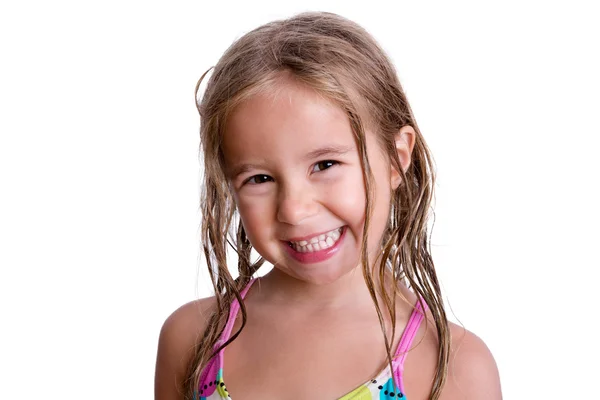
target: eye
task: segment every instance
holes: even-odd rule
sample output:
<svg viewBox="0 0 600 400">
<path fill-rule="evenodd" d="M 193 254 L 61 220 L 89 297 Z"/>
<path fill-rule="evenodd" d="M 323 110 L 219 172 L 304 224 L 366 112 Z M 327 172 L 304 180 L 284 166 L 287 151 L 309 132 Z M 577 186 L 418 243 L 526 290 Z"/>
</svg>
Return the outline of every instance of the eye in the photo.
<svg viewBox="0 0 600 400">
<path fill-rule="evenodd" d="M 262 174 L 258 174 L 260 175 L 255 175 L 246 180 L 244 183 L 252 184 L 253 185 L 265 183 L 273 180 L 270 176 Z"/>
<path fill-rule="evenodd" d="M 333 166 L 338 164 L 338 162 L 333 160 L 326 160 L 318 162 L 314 165 L 312 173 L 313 172 L 317 172 L 331 168 Z"/>
</svg>

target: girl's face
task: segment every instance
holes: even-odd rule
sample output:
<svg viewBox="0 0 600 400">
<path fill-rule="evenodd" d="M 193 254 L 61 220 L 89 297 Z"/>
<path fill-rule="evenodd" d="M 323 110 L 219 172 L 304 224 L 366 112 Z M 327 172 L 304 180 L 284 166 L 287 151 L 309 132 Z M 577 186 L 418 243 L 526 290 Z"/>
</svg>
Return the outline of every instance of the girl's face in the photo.
<svg viewBox="0 0 600 400">
<path fill-rule="evenodd" d="M 365 194 L 362 169 L 355 140 L 346 114 L 339 108 L 308 89 L 283 80 L 274 92 L 256 95 L 243 103 L 231 114 L 223 140 L 226 171 L 246 234 L 255 250 L 276 268 L 297 279 L 316 284 L 327 284 L 335 281 L 360 265 L 360 249 L 364 222 Z M 399 182 L 397 174 L 392 172 L 388 158 L 383 152 L 373 133 L 366 131 L 366 140 L 369 159 L 375 179 L 374 213 L 370 222 L 368 250 L 371 263 L 380 254 L 381 238 L 388 220 L 391 191 Z"/>
</svg>

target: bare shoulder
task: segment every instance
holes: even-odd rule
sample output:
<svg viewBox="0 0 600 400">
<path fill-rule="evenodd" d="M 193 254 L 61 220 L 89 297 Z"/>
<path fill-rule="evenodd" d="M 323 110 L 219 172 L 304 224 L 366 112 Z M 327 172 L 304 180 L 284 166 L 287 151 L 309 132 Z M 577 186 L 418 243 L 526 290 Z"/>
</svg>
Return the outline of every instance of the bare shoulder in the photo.
<svg viewBox="0 0 600 400">
<path fill-rule="evenodd" d="M 491 352 L 483 340 L 473 333 L 458 325 L 450 322 L 450 329 L 452 340 L 449 368 L 449 372 L 446 385 L 449 392 L 454 394 L 446 398 L 475 399 L 481 399 L 498 400 L 502 398 L 498 368 Z"/>
<path fill-rule="evenodd" d="M 181 387 L 186 372 L 187 366 L 192 356 L 196 341 L 206 328 L 211 313 L 217 301 L 213 297 L 188 302 L 176 310 L 165 320 L 159 336 L 155 375 L 155 400 L 182 400 Z"/>
</svg>

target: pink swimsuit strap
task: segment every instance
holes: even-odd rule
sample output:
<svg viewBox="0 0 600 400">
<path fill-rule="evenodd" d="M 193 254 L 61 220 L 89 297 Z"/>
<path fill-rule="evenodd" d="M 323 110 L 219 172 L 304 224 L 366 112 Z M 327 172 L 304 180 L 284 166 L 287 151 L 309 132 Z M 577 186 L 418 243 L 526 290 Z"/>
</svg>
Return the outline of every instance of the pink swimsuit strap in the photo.
<svg viewBox="0 0 600 400">
<path fill-rule="evenodd" d="M 224 351 L 224 347 L 209 361 L 201 374 L 199 382 L 200 388 L 208 382 L 211 387 L 214 382 L 215 385 L 217 381 L 213 381 L 223 367 Z M 214 348 L 215 350 L 229 339 L 233 328 L 240 305 L 237 299 L 234 299 L 231 304 L 229 316 L 228 320 L 219 340 L 215 344 Z M 252 284 L 254 283 L 255 279 L 252 279 L 240 293 L 242 299 L 245 297 Z"/>
<path fill-rule="evenodd" d="M 420 301 L 417 301 L 414 307 L 414 309 L 405 328 L 397 348 L 396 354 L 395 355 L 398 365 L 402 366 L 406 358 L 407 354 L 419 328 L 421 323 L 424 318 L 424 312 Z M 422 304 L 427 307 L 425 303 Z"/>
<path fill-rule="evenodd" d="M 413 342 L 420 326 L 424 318 L 425 312 L 423 311 L 423 307 L 427 308 L 426 302 L 417 300 L 408 322 L 402 335 L 396 352 L 395 357 L 392 361 L 393 373 L 394 379 L 402 393 L 405 393 L 405 389 L 403 379 L 404 363 Z"/>
<path fill-rule="evenodd" d="M 229 339 L 233 327 L 235 322 L 235 320 L 240 308 L 240 305 L 237 299 L 238 298 L 234 298 L 230 308 L 229 318 L 222 334 L 220 343 L 224 343 Z M 246 286 L 240 293 L 241 298 L 244 299 L 246 295 L 253 283 L 258 279 L 252 278 Z"/>
</svg>

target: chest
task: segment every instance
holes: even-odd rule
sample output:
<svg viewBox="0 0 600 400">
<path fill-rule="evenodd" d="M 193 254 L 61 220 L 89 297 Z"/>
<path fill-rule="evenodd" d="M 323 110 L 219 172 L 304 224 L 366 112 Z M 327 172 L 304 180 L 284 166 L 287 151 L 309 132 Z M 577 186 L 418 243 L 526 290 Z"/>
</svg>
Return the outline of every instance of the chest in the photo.
<svg viewBox="0 0 600 400">
<path fill-rule="evenodd" d="M 223 379 L 233 400 L 259 399 L 321 399 L 325 400 L 338 399 L 376 377 L 386 367 L 386 356 L 382 331 L 377 321 L 370 319 L 360 319 L 346 320 L 339 318 L 286 318 L 281 317 L 250 321 L 236 340 L 227 347 L 224 353 Z M 393 349 L 401 334 L 397 332 Z"/>
</svg>

